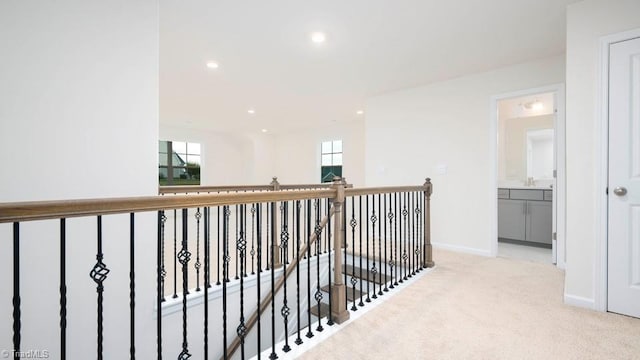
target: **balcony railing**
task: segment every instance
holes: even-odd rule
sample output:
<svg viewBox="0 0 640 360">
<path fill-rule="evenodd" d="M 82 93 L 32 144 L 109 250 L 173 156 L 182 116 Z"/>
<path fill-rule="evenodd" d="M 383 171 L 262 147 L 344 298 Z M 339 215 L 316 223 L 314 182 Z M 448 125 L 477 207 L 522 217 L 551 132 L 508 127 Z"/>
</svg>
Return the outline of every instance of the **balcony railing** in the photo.
<svg viewBox="0 0 640 360">
<path fill-rule="evenodd" d="M 105 331 L 108 322 L 129 323 L 128 357 L 187 358 L 246 358 L 267 352 L 272 360 L 311 338 L 325 327 L 344 322 L 355 311 L 400 285 L 426 267 L 433 266 L 430 239 L 430 198 L 432 186 L 429 180 L 422 186 L 354 188 L 339 179 L 332 184 L 312 185 L 279 185 L 276 180 L 267 186 L 215 187 L 173 187 L 159 189 L 162 196 L 129 198 L 13 203 L 0 204 L 0 223 L 10 223 L 12 236 L 11 247 L 13 266 L 13 353 L 16 360 L 23 352 L 22 333 L 37 334 L 39 329 L 24 327 L 21 288 L 24 274 L 34 271 L 33 264 L 23 265 L 37 239 L 22 235 L 22 228 L 39 223 L 57 222 L 59 293 L 59 349 L 49 349 L 54 358 L 66 359 L 89 355 L 68 347 L 81 339 L 67 338 L 69 307 L 68 297 L 69 267 L 79 259 L 88 257 L 76 249 L 79 228 L 83 229 L 81 238 L 87 237 L 86 231 L 94 232 L 95 262 L 87 271 L 96 291 L 95 350 L 98 359 L 119 357 L 123 350 L 105 346 L 105 338 L 115 335 Z M 135 329 L 141 317 L 139 298 L 148 299 L 150 295 L 135 286 L 155 282 L 155 350 L 141 345 L 136 335 L 150 329 Z M 105 317 L 105 307 L 112 298 L 104 295 L 110 287 L 122 288 L 122 284 L 109 284 L 109 277 L 128 272 L 128 316 L 118 313 Z M 154 226 L 137 226 L 138 221 Z M 275 348 L 279 341 L 284 341 L 282 348 Z"/>
</svg>

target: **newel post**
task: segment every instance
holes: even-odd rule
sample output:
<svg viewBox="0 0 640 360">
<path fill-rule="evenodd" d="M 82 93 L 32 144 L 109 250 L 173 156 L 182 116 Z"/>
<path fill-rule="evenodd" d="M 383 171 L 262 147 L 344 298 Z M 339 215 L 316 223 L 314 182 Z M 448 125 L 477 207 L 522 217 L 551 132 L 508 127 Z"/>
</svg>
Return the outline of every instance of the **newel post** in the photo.
<svg viewBox="0 0 640 360">
<path fill-rule="evenodd" d="M 346 284 L 344 284 L 341 271 L 342 267 L 342 251 L 339 251 L 343 248 L 344 240 L 342 207 L 345 202 L 345 192 L 346 182 L 341 177 L 334 177 L 332 188 L 336 189 L 336 196 L 332 201 L 334 212 L 333 246 L 334 250 L 334 281 L 332 285 L 331 293 L 332 299 L 331 303 L 332 307 L 331 310 L 333 320 L 339 324 L 349 319 L 349 312 L 344 305 L 346 302 Z"/>
<path fill-rule="evenodd" d="M 279 213 L 277 203 L 273 201 L 270 205 L 271 227 L 270 234 L 272 241 L 272 249 L 271 249 L 273 256 L 273 268 L 278 268 L 282 266 L 281 256 L 280 239 L 278 235 L 278 230 L 280 227 L 280 220 L 278 214 Z M 274 176 L 270 184 L 273 188 L 272 191 L 280 191 L 280 184 L 278 181 L 277 177 Z"/>
<path fill-rule="evenodd" d="M 423 244 L 423 262 L 422 266 L 425 268 L 432 267 L 435 265 L 432 255 L 431 235 L 430 228 L 430 197 L 433 190 L 433 186 L 430 178 L 426 178 L 424 185 L 425 190 L 424 191 L 424 221 Z"/>
</svg>

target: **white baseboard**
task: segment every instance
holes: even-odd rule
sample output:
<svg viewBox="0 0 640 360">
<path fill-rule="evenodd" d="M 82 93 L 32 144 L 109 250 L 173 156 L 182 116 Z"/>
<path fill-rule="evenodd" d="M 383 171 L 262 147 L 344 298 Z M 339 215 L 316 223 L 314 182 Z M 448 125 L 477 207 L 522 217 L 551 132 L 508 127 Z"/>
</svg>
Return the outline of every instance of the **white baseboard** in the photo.
<svg viewBox="0 0 640 360">
<path fill-rule="evenodd" d="M 432 242 L 432 246 L 437 249 L 440 249 L 452 251 L 477 255 L 487 257 L 492 257 L 490 250 L 485 250 L 467 247 L 456 245 L 448 244 L 444 243 Z"/>
<path fill-rule="evenodd" d="M 568 305 L 585 308 L 589 309 L 596 310 L 595 301 L 594 299 L 586 298 L 574 295 L 564 293 L 564 303 Z"/>
</svg>

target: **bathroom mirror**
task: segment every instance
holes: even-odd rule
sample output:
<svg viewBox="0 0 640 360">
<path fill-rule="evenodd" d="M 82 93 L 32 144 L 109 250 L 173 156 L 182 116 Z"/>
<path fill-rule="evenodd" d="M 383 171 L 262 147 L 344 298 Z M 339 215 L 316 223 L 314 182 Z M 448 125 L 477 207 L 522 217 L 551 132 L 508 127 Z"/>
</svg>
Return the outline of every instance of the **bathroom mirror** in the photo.
<svg viewBox="0 0 640 360">
<path fill-rule="evenodd" d="M 541 129 L 539 130 L 527 130 L 526 134 L 527 158 L 527 178 L 531 177 L 535 180 L 549 180 L 553 178 L 553 172 L 554 136 L 554 129 Z"/>
</svg>

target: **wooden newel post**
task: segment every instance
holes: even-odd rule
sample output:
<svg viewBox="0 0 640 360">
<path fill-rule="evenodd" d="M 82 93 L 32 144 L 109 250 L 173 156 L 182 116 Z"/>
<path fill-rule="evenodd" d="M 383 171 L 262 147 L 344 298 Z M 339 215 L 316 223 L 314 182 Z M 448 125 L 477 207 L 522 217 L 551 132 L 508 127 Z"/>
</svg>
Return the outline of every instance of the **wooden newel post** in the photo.
<svg viewBox="0 0 640 360">
<path fill-rule="evenodd" d="M 278 268 L 282 266 L 281 255 L 280 242 L 280 238 L 278 235 L 278 230 L 280 227 L 280 220 L 278 215 L 279 211 L 276 202 L 271 202 L 271 224 L 270 235 L 273 240 L 272 242 L 273 262 L 272 266 L 275 268 Z M 273 188 L 272 191 L 280 191 L 280 186 L 277 177 L 273 177 L 270 184 Z"/>
<path fill-rule="evenodd" d="M 349 319 L 350 314 L 344 305 L 346 302 L 346 284 L 343 283 L 342 272 L 342 249 L 344 244 L 343 220 L 342 207 L 345 201 L 345 191 L 346 183 L 341 177 L 334 177 L 333 188 L 337 190 L 336 196 L 332 201 L 334 212 L 333 246 L 334 250 L 334 280 L 331 291 L 332 317 L 335 322 L 339 324 Z"/>
<path fill-rule="evenodd" d="M 433 190 L 433 186 L 430 178 L 426 178 L 424 185 L 425 188 L 424 193 L 424 221 L 423 244 L 423 267 L 426 268 L 433 267 L 435 264 L 433 260 L 432 253 L 431 237 L 430 226 L 430 197 Z"/>
</svg>

